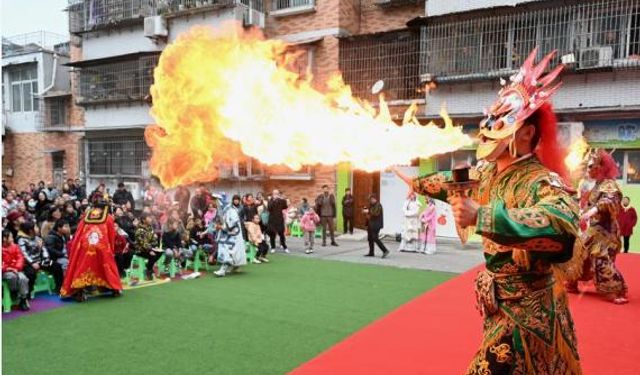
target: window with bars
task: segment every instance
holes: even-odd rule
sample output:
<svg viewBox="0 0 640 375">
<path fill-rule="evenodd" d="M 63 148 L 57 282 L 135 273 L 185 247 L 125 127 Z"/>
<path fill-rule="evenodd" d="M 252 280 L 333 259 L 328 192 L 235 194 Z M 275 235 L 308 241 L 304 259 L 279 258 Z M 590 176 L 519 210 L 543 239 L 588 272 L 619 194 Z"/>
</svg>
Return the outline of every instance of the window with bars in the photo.
<svg viewBox="0 0 640 375">
<path fill-rule="evenodd" d="M 67 9 L 69 13 L 69 29 L 71 33 L 81 33 L 95 30 L 112 25 L 128 21 L 132 22 L 136 21 L 140 22 L 145 17 L 157 14 L 158 3 L 163 3 L 156 0 L 69 0 Z"/>
<path fill-rule="evenodd" d="M 34 95 L 38 94 L 38 87 L 37 66 L 36 62 L 31 64 L 24 64 L 14 67 L 7 68 L 9 77 L 10 94 L 11 110 L 14 112 L 27 112 L 38 111 L 39 107 L 38 99 Z"/>
<path fill-rule="evenodd" d="M 128 60 L 81 67 L 79 73 L 79 95 L 77 99 L 78 104 L 101 104 L 131 101 L 143 101 L 149 94 L 149 89 L 153 82 L 153 71 L 158 62 L 159 55 L 142 56 Z"/>
<path fill-rule="evenodd" d="M 89 160 L 88 167 L 89 175 L 109 175 L 142 176 L 143 171 L 142 168 L 144 162 L 150 158 L 150 151 L 143 138 L 144 137 L 129 137 L 127 138 L 113 138 L 87 139 Z"/>
<path fill-rule="evenodd" d="M 313 7 L 315 4 L 315 0 L 272 0 L 272 10 L 275 11 L 301 7 Z"/>
<path fill-rule="evenodd" d="M 350 85 L 353 92 L 356 96 L 371 101 L 378 100 L 371 92 L 372 85 L 377 81 L 382 79 L 385 83 L 385 93 L 388 100 L 402 100 L 419 98 L 424 96 L 418 90 L 420 81 L 419 76 L 420 57 L 419 48 L 419 34 L 411 30 L 403 30 L 391 32 L 341 39 L 339 43 L 339 63 L 345 82 Z"/>
<path fill-rule="evenodd" d="M 614 0 L 610 1 L 586 1 L 573 5 L 564 5 L 558 2 L 543 9 L 517 11 L 500 15 L 492 14 L 475 17 L 435 20 L 423 28 L 421 44 L 423 56 L 422 72 L 434 75 L 441 81 L 461 79 L 486 78 L 517 69 L 535 46 L 540 46 L 540 56 L 557 49 L 556 63 L 563 56 L 572 54 L 576 69 L 640 67 L 640 0 Z"/>
</svg>

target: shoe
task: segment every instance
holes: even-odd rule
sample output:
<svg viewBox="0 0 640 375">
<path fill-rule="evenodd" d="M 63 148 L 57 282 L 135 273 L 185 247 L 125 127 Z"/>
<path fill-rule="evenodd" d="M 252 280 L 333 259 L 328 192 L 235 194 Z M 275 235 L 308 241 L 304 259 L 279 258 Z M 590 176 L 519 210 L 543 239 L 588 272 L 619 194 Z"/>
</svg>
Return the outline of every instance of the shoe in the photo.
<svg viewBox="0 0 640 375">
<path fill-rule="evenodd" d="M 313 249 L 309 249 L 309 253 L 314 253 L 314 250 Z"/>
<path fill-rule="evenodd" d="M 269 263 L 269 261 L 266 257 L 262 257 L 258 259 L 263 263 Z"/>
<path fill-rule="evenodd" d="M 120 294 L 122 294 L 120 290 L 114 290 L 116 289 L 112 290 L 112 296 L 114 297 L 118 297 L 122 295 Z"/>
<path fill-rule="evenodd" d="M 306 251 L 305 249 L 305 254 L 310 254 L 311 252 L 311 251 L 307 249 Z"/>
<path fill-rule="evenodd" d="M 26 311 L 30 310 L 30 306 L 28 300 L 25 298 L 24 298 L 20 300 L 19 305 L 19 309 L 22 311 Z"/>
<path fill-rule="evenodd" d="M 325 247 L 326 247 L 326 243 L 322 243 L 322 246 Z"/>
<path fill-rule="evenodd" d="M 339 246 L 336 242 L 332 242 L 331 245 L 332 246 L 338 247 Z"/>
<path fill-rule="evenodd" d="M 364 257 L 374 257 L 374 254 L 365 254 Z"/>
<path fill-rule="evenodd" d="M 237 272 L 237 270 L 241 267 L 237 266 L 233 266 L 231 270 L 231 272 Z"/>
<path fill-rule="evenodd" d="M 259 259 L 255 258 L 253 259 L 252 259 L 251 263 L 256 264 L 260 264 L 262 263 Z"/>
<path fill-rule="evenodd" d="M 287 254 L 291 253 L 289 252 L 291 251 L 287 248 L 284 248 L 284 252 Z"/>
<path fill-rule="evenodd" d="M 271 254 L 274 254 L 276 252 L 275 248 L 272 248 L 270 251 Z"/>
<path fill-rule="evenodd" d="M 388 251 L 386 251 L 386 253 L 385 251 L 381 257 L 383 259 L 387 258 L 388 257 L 390 252 Z"/>
<path fill-rule="evenodd" d="M 625 304 L 629 302 L 627 298 L 621 297 L 617 297 L 619 298 L 615 298 L 612 302 L 615 304 L 622 305 L 620 304 Z"/>
<path fill-rule="evenodd" d="M 226 273 L 224 269 L 222 268 L 217 271 L 213 272 L 213 274 L 217 277 L 224 277 Z"/>
</svg>

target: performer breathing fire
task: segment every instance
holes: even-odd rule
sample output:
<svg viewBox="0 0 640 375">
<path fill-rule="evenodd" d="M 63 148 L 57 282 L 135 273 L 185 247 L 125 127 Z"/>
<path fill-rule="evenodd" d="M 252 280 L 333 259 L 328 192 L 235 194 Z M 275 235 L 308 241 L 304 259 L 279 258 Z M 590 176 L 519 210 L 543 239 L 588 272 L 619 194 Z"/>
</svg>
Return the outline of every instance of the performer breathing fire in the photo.
<svg viewBox="0 0 640 375">
<path fill-rule="evenodd" d="M 622 304 L 627 303 L 627 286 L 622 275 L 615 265 L 615 259 L 621 248 L 619 228 L 617 219 L 621 206 L 622 193 L 615 180 L 619 173 L 618 168 L 610 154 L 603 150 L 596 150 L 589 155 L 587 166 L 588 177 L 595 181 L 595 185 L 585 196 L 586 203 L 580 220 L 589 224 L 584 234 L 584 241 L 589 257 L 585 260 L 581 275 L 567 283 L 567 291 L 578 293 L 578 280 L 584 281 L 593 279 L 598 292 L 616 304 Z"/>
<path fill-rule="evenodd" d="M 109 212 L 109 205 L 103 200 L 95 202 L 79 225 L 70 246 L 70 257 L 68 267 L 60 293 L 62 297 L 75 297 L 78 302 L 86 301 L 85 288 L 96 287 L 113 291 L 113 295 L 120 295 L 122 287 L 114 257 L 115 240 L 116 232 L 113 218 Z"/>
<path fill-rule="evenodd" d="M 484 319 L 484 336 L 480 347 L 466 374 L 536 374 L 561 375 L 581 373 L 574 329 L 565 294 L 560 284 L 555 287 L 554 269 L 572 258 L 574 244 L 578 236 L 578 208 L 565 183 L 568 173 L 563 163 L 564 155 L 557 141 L 557 122 L 548 100 L 560 85 L 553 83 L 562 70 L 562 65 L 542 76 L 554 54 L 546 55 L 538 65 L 533 64 L 537 53 L 535 48 L 508 85 L 504 82 L 497 101 L 486 114 L 487 118 L 481 121 L 477 156 L 484 164 L 473 173 L 480 184 L 470 198 L 463 195 L 453 195 L 449 198 L 457 223 L 462 227 L 476 226 L 476 231 L 483 239 L 486 269 L 478 274 L 476 281 L 477 302 Z M 402 176 L 417 192 L 440 199 L 447 199 L 445 176 L 436 174 L 412 179 Z"/>
</svg>

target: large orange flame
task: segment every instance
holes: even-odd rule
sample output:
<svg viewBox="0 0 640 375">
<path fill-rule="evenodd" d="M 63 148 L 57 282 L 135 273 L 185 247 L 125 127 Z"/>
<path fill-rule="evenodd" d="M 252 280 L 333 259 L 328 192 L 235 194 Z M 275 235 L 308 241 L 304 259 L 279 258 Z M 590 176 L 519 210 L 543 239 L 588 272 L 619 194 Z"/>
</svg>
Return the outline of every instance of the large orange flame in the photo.
<svg viewBox="0 0 640 375">
<path fill-rule="evenodd" d="M 569 151 L 564 161 L 568 169 L 572 173 L 578 169 L 583 162 L 589 146 L 582 136 L 571 143 L 569 147 Z"/>
<path fill-rule="evenodd" d="M 461 127 L 454 127 L 444 111 L 445 127 L 440 128 L 432 124 L 422 127 L 415 118 L 416 106 L 411 106 L 404 118 L 404 126 L 398 126 L 392 121 L 387 106 L 382 101 L 379 114 L 373 106 L 353 97 L 350 89 L 338 74 L 328 80 L 326 94 L 313 88 L 310 81 L 287 69 L 297 56 L 286 43 L 276 40 L 267 40 L 257 31 L 246 31 L 234 23 L 220 29 L 197 25 L 164 49 L 154 75 L 155 82 L 151 89 L 153 100 L 152 115 L 158 124 L 148 128 L 145 135 L 153 154 L 150 164 L 152 171 L 166 187 L 217 179 L 219 165 L 247 155 L 269 165 L 283 164 L 295 170 L 304 165 L 350 163 L 354 168 L 372 171 L 399 164 L 408 164 L 413 159 L 456 150 L 471 143 L 471 139 L 462 133 Z"/>
</svg>

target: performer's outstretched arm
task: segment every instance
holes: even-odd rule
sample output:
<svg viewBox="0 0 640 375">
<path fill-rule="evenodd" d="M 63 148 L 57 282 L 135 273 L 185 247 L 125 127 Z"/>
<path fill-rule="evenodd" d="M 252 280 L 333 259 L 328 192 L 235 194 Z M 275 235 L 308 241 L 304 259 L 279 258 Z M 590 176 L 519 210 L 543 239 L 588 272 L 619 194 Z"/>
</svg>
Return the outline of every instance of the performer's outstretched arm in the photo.
<svg viewBox="0 0 640 375">
<path fill-rule="evenodd" d="M 393 169 L 397 176 L 407 184 L 414 193 L 427 196 L 443 201 L 447 202 L 447 192 L 444 188 L 443 184 L 447 179 L 448 176 L 444 173 L 440 172 L 436 172 L 417 177 L 409 177 L 396 168 Z"/>
<path fill-rule="evenodd" d="M 578 215 L 579 209 L 576 203 L 568 193 L 562 189 L 554 186 L 547 180 L 542 180 L 532 186 L 531 193 L 535 195 L 536 204 L 526 208 L 507 208 L 503 200 L 497 200 L 489 205 L 479 207 L 477 215 L 477 233 L 499 244 L 532 251 L 563 252 L 569 252 L 570 256 L 575 241 L 578 235 Z"/>
</svg>

